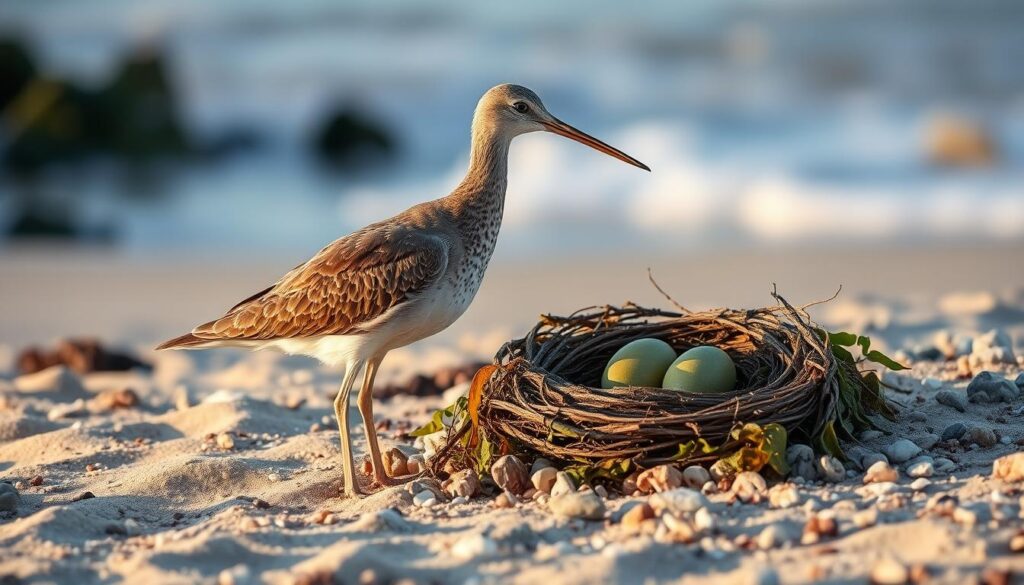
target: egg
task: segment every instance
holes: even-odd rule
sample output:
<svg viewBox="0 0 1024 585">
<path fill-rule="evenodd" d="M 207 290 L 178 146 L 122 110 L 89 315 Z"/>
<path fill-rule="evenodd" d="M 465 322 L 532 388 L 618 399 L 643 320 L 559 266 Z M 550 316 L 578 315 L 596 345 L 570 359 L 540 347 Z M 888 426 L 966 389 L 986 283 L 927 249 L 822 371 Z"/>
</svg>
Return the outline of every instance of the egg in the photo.
<svg viewBox="0 0 1024 585">
<path fill-rule="evenodd" d="M 699 393 L 720 393 L 732 390 L 736 383 L 736 369 L 731 357 L 724 351 L 714 346 L 699 346 L 686 351 L 675 360 L 665 373 L 662 383 L 662 388 Z"/>
<path fill-rule="evenodd" d="M 669 344 L 661 340 L 652 338 L 644 338 L 630 342 L 618 350 L 609 361 L 602 376 L 602 388 L 609 388 L 627 386 L 657 387 L 661 383 L 668 368 L 676 358 L 676 352 Z"/>
</svg>

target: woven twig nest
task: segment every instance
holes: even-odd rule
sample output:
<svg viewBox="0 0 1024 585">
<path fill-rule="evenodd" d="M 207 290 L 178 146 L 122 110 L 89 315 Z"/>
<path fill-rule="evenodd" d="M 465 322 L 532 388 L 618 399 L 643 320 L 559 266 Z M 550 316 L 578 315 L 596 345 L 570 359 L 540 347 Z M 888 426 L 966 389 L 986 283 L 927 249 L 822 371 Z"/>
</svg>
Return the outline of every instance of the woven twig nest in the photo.
<svg viewBox="0 0 1024 585">
<path fill-rule="evenodd" d="M 587 463 L 625 459 L 644 467 L 671 461 L 692 463 L 715 460 L 727 451 L 738 427 L 749 423 L 782 425 L 789 434 L 820 440 L 824 432 L 834 437 L 832 422 L 841 417 L 848 390 L 856 391 L 854 412 L 859 418 L 861 402 L 881 401 L 879 390 L 864 383 L 853 362 L 836 359 L 825 332 L 812 326 L 805 309 L 794 307 L 776 294 L 777 306 L 750 310 L 670 311 L 630 305 L 584 309 L 566 317 L 545 316 L 525 337 L 508 342 L 499 351 L 475 405 L 478 430 L 489 443 L 502 445 L 502 452 L 526 453 L 562 462 Z M 728 352 L 737 366 L 737 389 L 723 394 L 702 394 L 648 387 L 600 388 L 601 375 L 610 357 L 629 341 L 650 337 L 662 339 L 680 353 L 697 345 L 713 345 Z M 437 465 L 460 459 L 466 452 L 468 426 L 451 429 Z M 716 446 L 714 454 L 700 450 L 682 454 L 680 446 L 693 442 Z"/>
</svg>

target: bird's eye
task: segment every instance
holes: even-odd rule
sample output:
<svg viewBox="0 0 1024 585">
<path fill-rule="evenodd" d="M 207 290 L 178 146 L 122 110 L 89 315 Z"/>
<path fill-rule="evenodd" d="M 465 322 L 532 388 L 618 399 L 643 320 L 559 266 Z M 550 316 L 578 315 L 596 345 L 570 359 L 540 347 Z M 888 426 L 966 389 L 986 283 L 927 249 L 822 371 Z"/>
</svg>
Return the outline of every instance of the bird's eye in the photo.
<svg viewBox="0 0 1024 585">
<path fill-rule="evenodd" d="M 512 104 L 515 110 L 520 113 L 525 113 L 529 111 L 529 106 L 525 102 L 519 101 Z"/>
</svg>

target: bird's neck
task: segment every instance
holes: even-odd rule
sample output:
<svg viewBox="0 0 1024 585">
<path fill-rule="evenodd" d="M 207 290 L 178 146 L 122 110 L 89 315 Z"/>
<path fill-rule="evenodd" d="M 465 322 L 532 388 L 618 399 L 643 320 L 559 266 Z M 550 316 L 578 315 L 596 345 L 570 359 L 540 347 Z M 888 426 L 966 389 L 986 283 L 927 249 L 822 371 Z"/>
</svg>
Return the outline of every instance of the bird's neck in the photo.
<svg viewBox="0 0 1024 585">
<path fill-rule="evenodd" d="M 491 127 L 474 125 L 469 167 L 464 179 L 448 197 L 450 207 L 458 216 L 466 216 L 466 220 L 478 220 L 480 214 L 496 215 L 499 221 L 502 214 L 507 183 L 508 152 L 511 138 Z"/>
</svg>

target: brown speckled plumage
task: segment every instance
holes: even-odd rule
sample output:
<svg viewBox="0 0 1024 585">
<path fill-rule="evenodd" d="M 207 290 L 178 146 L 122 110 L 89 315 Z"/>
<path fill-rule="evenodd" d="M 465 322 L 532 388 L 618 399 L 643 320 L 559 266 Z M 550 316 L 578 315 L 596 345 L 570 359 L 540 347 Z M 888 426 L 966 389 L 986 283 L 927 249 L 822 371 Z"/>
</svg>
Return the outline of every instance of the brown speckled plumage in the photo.
<svg viewBox="0 0 1024 585">
<path fill-rule="evenodd" d="M 390 350 L 437 333 L 455 321 L 467 309 L 478 290 L 495 247 L 502 218 L 507 180 L 507 158 L 511 140 L 519 134 L 543 130 L 565 135 L 644 169 L 642 163 L 563 123 L 547 113 L 536 94 L 518 85 L 500 85 L 488 91 L 478 104 L 473 120 L 471 159 L 466 177 L 448 196 L 413 207 L 389 219 L 371 225 L 328 245 L 310 260 L 292 270 L 272 286 L 240 302 L 220 318 L 196 327 L 192 332 L 162 344 L 158 349 L 241 345 L 256 348 L 269 347 L 316 357 L 328 363 L 344 365 L 346 373 L 334 405 L 342 446 L 346 492 L 358 494 L 347 411 L 356 373 L 365 370 L 364 384 L 359 393 L 359 408 L 368 432 L 368 441 L 375 479 L 382 484 L 394 483 L 384 469 L 373 423 L 371 391 L 378 364 Z"/>
</svg>

